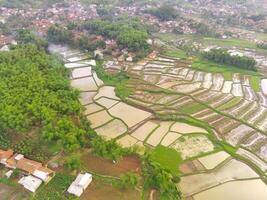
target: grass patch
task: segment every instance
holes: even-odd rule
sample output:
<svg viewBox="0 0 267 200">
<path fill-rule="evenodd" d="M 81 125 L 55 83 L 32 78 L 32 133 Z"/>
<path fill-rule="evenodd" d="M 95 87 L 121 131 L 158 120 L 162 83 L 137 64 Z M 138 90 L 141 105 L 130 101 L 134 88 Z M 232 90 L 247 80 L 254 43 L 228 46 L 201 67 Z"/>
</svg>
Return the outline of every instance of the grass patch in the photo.
<svg viewBox="0 0 267 200">
<path fill-rule="evenodd" d="M 232 80 L 232 74 L 234 73 L 238 73 L 246 75 L 257 76 L 259 77 L 261 75 L 257 72 L 253 71 L 239 68 L 231 66 L 220 64 L 218 64 L 214 62 L 202 59 L 203 58 L 198 58 L 193 62 L 192 67 L 193 69 L 202 70 L 200 71 L 215 73 L 220 73 L 224 76 L 225 80 Z"/>
<path fill-rule="evenodd" d="M 10 186 L 13 186 L 14 187 L 19 185 L 17 183 L 10 180 L 11 179 L 4 178 L 0 178 L 0 183 Z"/>
<path fill-rule="evenodd" d="M 261 91 L 260 82 L 261 78 L 257 76 L 251 76 L 250 79 L 250 84 L 252 88 L 255 92 L 260 92 Z"/>
<path fill-rule="evenodd" d="M 224 110 L 232 107 L 239 103 L 242 99 L 241 97 L 236 97 L 232 99 L 226 103 L 216 109 L 223 110 Z"/>
<path fill-rule="evenodd" d="M 166 50 L 163 54 L 163 55 L 171 57 L 180 58 L 186 58 L 188 57 L 186 53 L 187 52 L 183 52 L 185 51 L 178 49 L 174 49 L 176 50 Z"/>
<path fill-rule="evenodd" d="M 151 158 L 162 166 L 163 166 L 167 169 L 174 175 L 179 175 L 179 168 L 178 168 L 182 160 L 180 153 L 179 153 L 173 149 L 160 145 L 156 147 L 152 152 Z"/>
<path fill-rule="evenodd" d="M 98 61 L 96 67 L 95 65 L 94 69 L 96 72 L 98 77 L 107 85 L 115 87 L 115 91 L 118 96 L 123 99 L 124 99 L 129 96 L 133 93 L 133 90 L 131 88 L 127 87 L 127 83 L 130 78 L 125 72 L 120 72 L 116 74 L 110 74 L 105 71 L 103 67 L 103 63 L 102 61 Z"/>
<path fill-rule="evenodd" d="M 221 46 L 228 47 L 232 47 L 234 46 L 244 48 L 252 48 L 256 49 L 257 47 L 255 43 L 247 40 L 241 39 L 229 38 L 231 39 L 220 39 L 216 38 L 204 37 L 203 40 L 206 43 L 211 44 L 215 44 Z"/>
<path fill-rule="evenodd" d="M 236 154 L 237 149 L 234 147 L 224 142 L 219 142 L 219 145 L 228 153 L 233 156 L 237 155 Z"/>
<path fill-rule="evenodd" d="M 61 173 L 57 173 L 53 179 L 46 185 L 43 185 L 37 192 L 33 199 L 34 200 L 59 200 L 57 199 L 64 200 L 70 200 L 79 199 L 72 196 L 66 194 L 65 192 L 72 182 L 74 178 L 71 176 Z"/>
<path fill-rule="evenodd" d="M 178 110 L 182 113 L 191 114 L 198 112 L 206 108 L 207 107 L 202 104 L 196 103 L 193 104 L 188 106 L 185 106 L 179 109 L 181 110 Z"/>
</svg>

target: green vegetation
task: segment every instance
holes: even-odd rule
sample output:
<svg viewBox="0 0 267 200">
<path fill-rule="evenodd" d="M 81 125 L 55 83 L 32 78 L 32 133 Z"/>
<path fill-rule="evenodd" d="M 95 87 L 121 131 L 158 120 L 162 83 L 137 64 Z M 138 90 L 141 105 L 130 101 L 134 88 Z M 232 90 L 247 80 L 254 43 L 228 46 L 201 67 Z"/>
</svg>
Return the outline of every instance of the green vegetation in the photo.
<svg viewBox="0 0 267 200">
<path fill-rule="evenodd" d="M 232 99 L 226 103 L 217 108 L 217 109 L 222 110 L 228 109 L 238 104 L 242 99 L 241 97 L 236 97 Z"/>
<path fill-rule="evenodd" d="M 78 154 L 73 154 L 69 156 L 68 156 L 65 161 L 64 165 L 69 169 L 72 170 L 76 170 L 81 168 L 82 164 L 81 160 L 81 156 Z"/>
<path fill-rule="evenodd" d="M 196 113 L 206 108 L 206 106 L 202 104 L 196 103 L 194 103 L 194 104 L 186 106 L 184 106 L 178 110 L 182 113 L 191 114 Z"/>
<path fill-rule="evenodd" d="M 60 144 L 67 150 L 73 150 L 80 147 L 84 144 L 85 138 L 85 132 L 80 128 L 80 124 L 75 119 L 80 113 L 82 109 L 78 99 L 79 93 L 71 88 L 68 77 L 69 73 L 60 62 L 56 58 L 45 53 L 45 51 L 33 45 L 20 45 L 10 52 L 0 52 L 0 89 L 1 93 L 0 106 L 0 129 L 9 131 L 8 138 L 17 133 L 24 134 L 35 127 L 40 129 L 44 138 L 48 141 L 56 141 Z M 25 152 L 28 152 L 29 145 L 25 144 L 22 150 L 21 148 L 17 149 Z M 6 137 L 2 134 L 4 138 Z"/>
<path fill-rule="evenodd" d="M 225 80 L 232 80 L 232 74 L 235 73 L 239 73 L 244 75 L 259 76 L 261 75 L 257 72 L 249 70 L 231 66 L 223 64 L 219 64 L 208 60 L 205 60 L 201 58 L 196 58 L 198 59 L 195 59 L 192 65 L 192 68 L 198 70 L 200 70 L 206 72 L 216 73 L 220 73 L 224 76 Z"/>
<path fill-rule="evenodd" d="M 6 185 L 13 186 L 17 186 L 17 183 L 14 182 L 9 179 L 5 178 L 0 178 L 0 183 L 2 183 Z"/>
<path fill-rule="evenodd" d="M 175 176 L 179 175 L 179 165 L 181 164 L 182 160 L 181 156 L 176 150 L 166 147 L 159 145 L 152 151 L 151 155 L 151 159 L 165 167 L 168 170 Z"/>
<path fill-rule="evenodd" d="M 120 176 L 120 181 L 116 181 L 112 184 L 115 186 L 121 189 L 133 189 L 137 186 L 138 182 L 138 176 L 135 174 L 131 172 L 128 172 Z"/>
<path fill-rule="evenodd" d="M 234 147 L 226 143 L 221 141 L 220 143 L 219 141 L 219 145 L 228 153 L 234 157 L 237 157 L 235 156 L 236 154 L 237 149 Z"/>
<path fill-rule="evenodd" d="M 61 173 L 57 173 L 53 179 L 46 185 L 44 185 L 38 190 L 36 194 L 33 198 L 33 200 L 71 200 L 69 199 L 73 200 L 78 198 L 75 198 L 66 194 L 65 192 L 72 182 L 74 178 L 71 176 Z"/>
<path fill-rule="evenodd" d="M 16 38 L 18 42 L 18 43 L 23 44 L 34 44 L 38 47 L 40 48 L 47 49 L 48 45 L 48 42 L 39 36 L 35 34 L 29 30 L 25 29 L 20 29 L 19 31 L 18 29 L 18 34 Z"/>
<path fill-rule="evenodd" d="M 221 39 L 208 37 L 204 37 L 206 38 L 203 38 L 203 42 L 207 43 L 205 44 L 209 44 L 218 45 L 224 47 L 234 47 L 232 46 L 243 48 L 255 48 L 257 47 L 255 43 L 252 42 L 247 40 L 231 38 L 232 39 Z"/>
<path fill-rule="evenodd" d="M 260 84 L 261 78 L 262 77 L 256 76 L 250 76 L 250 84 L 252 88 L 255 92 L 260 92 L 261 88 L 261 82 Z"/>
<path fill-rule="evenodd" d="M 148 38 L 148 34 L 146 29 L 138 19 L 118 19 L 113 21 L 103 20 L 97 20 L 89 21 L 84 23 L 83 28 L 89 31 L 94 34 L 101 35 L 107 38 L 116 40 L 118 45 L 122 48 L 120 49 L 126 48 L 130 51 L 134 52 L 138 52 L 137 56 L 141 58 L 143 58 L 146 54 L 150 52 L 150 47 L 146 41 Z"/>
<path fill-rule="evenodd" d="M 105 140 L 99 136 L 96 136 L 90 140 L 90 146 L 92 149 L 94 154 L 100 157 L 102 157 L 106 159 L 108 159 L 116 161 L 122 157 L 123 156 L 130 152 L 126 149 L 123 149 L 122 147 L 117 144 L 115 140 Z"/>
<path fill-rule="evenodd" d="M 163 56 L 164 55 L 177 58 L 184 58 L 184 59 L 188 57 L 186 53 L 187 52 L 183 52 L 185 51 L 178 49 L 174 49 L 176 50 L 167 50 L 163 52 Z"/>
<path fill-rule="evenodd" d="M 0 2 L 0 6 L 11 8 L 21 8 L 38 7 L 47 7 L 52 5 L 56 3 L 62 3 L 65 1 L 63 0 L 44 0 L 46 1 L 40 0 L 3 0 L 1 1 Z"/>
<path fill-rule="evenodd" d="M 70 44 L 72 41 L 73 36 L 71 31 L 62 27 L 58 25 L 54 25 L 50 27 L 47 32 L 47 37 L 48 41 L 55 43 L 63 43 Z"/>
<path fill-rule="evenodd" d="M 160 199 L 165 200 L 173 199 L 178 200 L 182 199 L 181 198 L 181 194 L 177 189 L 175 185 L 175 183 L 178 179 L 179 182 L 179 178 L 174 177 L 169 171 L 162 167 L 159 163 L 154 161 L 149 154 L 145 154 L 143 160 L 143 172 L 145 179 L 144 185 L 144 189 L 146 190 L 150 188 L 156 188 L 160 193 Z"/>
<path fill-rule="evenodd" d="M 145 11 L 145 12 L 155 16 L 161 20 L 163 21 L 167 21 L 174 20 L 178 15 L 176 10 L 171 6 L 169 5 L 166 4 L 162 5 L 162 6 L 158 8 L 154 8 L 146 10 Z"/>
<path fill-rule="evenodd" d="M 101 80 L 103 80 L 106 85 L 114 86 L 116 94 L 121 98 L 124 99 L 132 94 L 133 90 L 132 89 L 127 87 L 127 83 L 130 78 L 126 73 L 122 71 L 115 74 L 110 74 L 105 71 L 103 67 L 103 62 L 101 62 L 99 61 L 94 69 L 95 69 L 96 72 L 98 76 Z"/>
<path fill-rule="evenodd" d="M 262 49 L 266 49 L 267 51 L 267 42 L 260 42 L 262 43 L 258 43 L 257 46 L 258 47 Z"/>
<path fill-rule="evenodd" d="M 206 52 L 203 53 L 204 58 L 213 61 L 217 63 L 224 64 L 237 67 L 240 68 L 256 71 L 256 61 L 252 58 L 244 56 L 231 56 L 226 50 L 222 49 L 211 49 L 210 51 Z"/>
</svg>

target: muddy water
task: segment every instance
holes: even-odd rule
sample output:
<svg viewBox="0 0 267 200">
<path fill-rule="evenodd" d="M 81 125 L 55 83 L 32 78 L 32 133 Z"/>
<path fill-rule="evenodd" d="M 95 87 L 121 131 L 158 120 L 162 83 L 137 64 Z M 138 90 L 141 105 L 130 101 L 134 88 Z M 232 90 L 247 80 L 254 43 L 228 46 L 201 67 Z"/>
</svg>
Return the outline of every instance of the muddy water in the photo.
<svg viewBox="0 0 267 200">
<path fill-rule="evenodd" d="M 260 180 L 249 180 L 247 181 L 240 181 L 230 182 L 216 187 L 200 193 L 194 196 L 194 200 L 266 200 L 267 198 L 267 186 Z"/>
<path fill-rule="evenodd" d="M 110 115 L 112 115 L 123 120 L 128 126 L 129 127 L 131 127 L 137 124 L 142 121 L 151 116 L 151 114 L 150 113 L 134 107 L 121 102 L 118 104 L 117 104 L 108 111 L 112 114 Z"/>
<path fill-rule="evenodd" d="M 205 129 L 190 125 L 189 125 L 185 123 L 176 122 L 171 128 L 171 132 L 172 131 L 184 134 L 189 133 L 207 133 L 207 131 Z"/>
</svg>

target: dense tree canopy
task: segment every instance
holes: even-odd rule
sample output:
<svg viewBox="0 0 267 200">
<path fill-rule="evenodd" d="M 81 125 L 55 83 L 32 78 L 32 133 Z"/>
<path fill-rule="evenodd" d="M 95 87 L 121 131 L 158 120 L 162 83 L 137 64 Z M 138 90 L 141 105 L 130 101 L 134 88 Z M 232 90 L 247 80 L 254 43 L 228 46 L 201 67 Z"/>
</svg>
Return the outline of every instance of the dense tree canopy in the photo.
<svg viewBox="0 0 267 200">
<path fill-rule="evenodd" d="M 45 49 L 48 47 L 48 42 L 39 36 L 35 34 L 29 30 L 25 29 L 21 29 L 17 31 L 18 33 L 17 32 L 17 36 L 16 38 L 19 43 L 24 44 L 35 44 L 37 47 Z"/>
<path fill-rule="evenodd" d="M 265 42 L 261 42 L 257 44 L 257 47 L 263 49 L 267 49 L 267 42 L 263 41 Z"/>
<path fill-rule="evenodd" d="M 163 5 L 159 8 L 155 9 L 151 9 L 144 11 L 151 14 L 159 18 L 160 20 L 165 21 L 173 20 L 178 16 L 177 12 L 172 6 L 168 5 Z"/>
<path fill-rule="evenodd" d="M 72 32 L 65 28 L 58 25 L 52 25 L 48 30 L 47 34 L 47 38 L 50 42 L 57 43 L 67 43 L 67 44 L 71 42 L 73 37 Z"/>
<path fill-rule="evenodd" d="M 0 1 L 0 6 L 2 6 L 12 8 L 20 8 L 37 7 L 46 7 L 50 6 L 55 3 L 62 3 L 65 1 L 63 0 L 30 0 L 4 0 Z"/>
<path fill-rule="evenodd" d="M 73 118 L 81 112 L 81 106 L 78 100 L 78 91 L 72 90 L 69 83 L 68 72 L 64 67 L 62 63 L 55 58 L 45 53 L 45 51 L 33 45 L 19 45 L 9 52 L 0 52 L 0 127 L 5 130 L 13 130 L 17 132 L 25 132 L 36 126 L 41 127 L 43 135 L 46 139 L 58 141 L 67 149 L 71 150 L 83 144 L 84 138 L 84 131 L 80 129 L 78 125 Z"/>
<path fill-rule="evenodd" d="M 256 61 L 252 58 L 244 56 L 233 56 L 229 54 L 226 50 L 222 49 L 212 49 L 209 51 L 204 53 L 203 56 L 207 59 L 221 64 L 225 64 L 241 68 L 245 69 L 252 70 L 256 71 Z"/>
<path fill-rule="evenodd" d="M 89 21 L 84 24 L 84 28 L 90 31 L 90 32 L 94 34 L 101 35 L 110 39 L 115 39 L 119 45 L 123 48 L 127 48 L 131 51 L 137 51 L 141 50 L 147 51 L 149 50 L 149 46 L 146 41 L 148 38 L 148 34 L 146 28 L 137 20 L 133 19 L 129 20 L 121 19 L 119 20 L 113 21 L 101 20 L 97 20 Z"/>
<path fill-rule="evenodd" d="M 158 163 L 152 160 L 150 154 L 145 154 L 143 160 L 143 172 L 145 179 L 144 185 L 145 189 L 152 188 L 157 188 L 161 195 L 160 199 L 172 199 L 179 200 L 181 199 L 181 195 L 179 191 L 177 189 L 174 182 L 172 174 L 166 169 L 164 168 Z"/>
</svg>

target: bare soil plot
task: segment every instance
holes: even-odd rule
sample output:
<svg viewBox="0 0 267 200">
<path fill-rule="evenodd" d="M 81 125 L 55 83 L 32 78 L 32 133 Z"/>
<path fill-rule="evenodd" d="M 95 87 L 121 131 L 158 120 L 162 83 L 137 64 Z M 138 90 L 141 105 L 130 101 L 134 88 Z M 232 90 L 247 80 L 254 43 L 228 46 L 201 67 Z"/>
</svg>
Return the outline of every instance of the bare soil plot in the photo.
<svg viewBox="0 0 267 200">
<path fill-rule="evenodd" d="M 141 141 L 144 141 L 147 137 L 158 125 L 158 124 L 152 121 L 149 121 L 147 122 L 139 127 L 139 128 L 134 131 L 131 135 Z"/>
<path fill-rule="evenodd" d="M 208 89 L 211 87 L 213 82 L 212 81 L 212 74 L 211 73 L 207 73 L 206 75 L 205 73 L 203 84 L 202 82 L 202 87 Z"/>
<path fill-rule="evenodd" d="M 228 199 L 229 200 L 253 200 L 251 199 L 259 200 L 263 200 L 267 199 L 267 186 L 260 180 L 248 180 L 246 181 L 237 181 L 226 183 L 216 187 L 210 189 L 194 196 L 194 200 L 207 200 L 211 199 L 222 200 Z"/>
<path fill-rule="evenodd" d="M 135 156 L 126 156 L 122 158 L 122 159 L 115 163 L 114 164 L 111 160 L 107 160 L 90 154 L 86 154 L 82 156 L 82 159 L 84 167 L 89 170 L 96 173 L 103 175 L 115 176 L 118 177 L 123 174 L 130 171 L 135 172 L 139 174 L 141 173 L 141 162 L 139 158 Z"/>
<path fill-rule="evenodd" d="M 79 78 L 90 76 L 92 75 L 91 71 L 91 67 L 83 67 L 85 68 L 81 68 L 73 69 L 72 72 L 72 78 L 76 79 Z"/>
<path fill-rule="evenodd" d="M 68 58 L 67 60 L 70 62 L 76 62 L 88 59 L 91 57 L 89 56 L 88 56 L 84 54 L 82 55 Z"/>
<path fill-rule="evenodd" d="M 246 99 L 252 101 L 256 101 L 258 99 L 255 93 L 252 88 L 247 86 L 243 86 L 243 88 L 245 96 Z"/>
<path fill-rule="evenodd" d="M 194 157 L 203 153 L 205 153 L 210 152 L 214 150 L 214 146 L 212 143 L 206 136 L 202 135 L 195 135 L 193 136 L 184 136 L 178 139 L 171 147 L 181 153 L 183 159 L 188 159 L 186 158 Z"/>
<path fill-rule="evenodd" d="M 214 168 L 225 160 L 231 156 L 227 153 L 223 151 L 222 151 L 206 156 L 202 157 L 198 159 L 205 167 L 205 168 L 209 170 Z"/>
<path fill-rule="evenodd" d="M 160 122 L 159 127 L 154 131 L 153 132 L 150 136 L 146 142 L 151 145 L 155 147 L 156 146 L 159 144 L 162 139 L 167 133 L 168 132 L 170 127 L 174 122 Z"/>
<path fill-rule="evenodd" d="M 182 136 L 182 135 L 175 132 L 168 132 L 163 139 L 161 143 L 163 146 L 167 147 L 177 140 L 178 138 Z"/>
<path fill-rule="evenodd" d="M 194 133 L 206 133 L 208 132 L 204 129 L 199 127 L 194 126 L 184 123 L 180 122 L 176 122 L 171 128 L 170 130 L 174 132 L 183 133 L 181 134 Z"/>
<path fill-rule="evenodd" d="M 22 200 L 26 200 L 30 199 L 30 193 L 29 193 L 22 189 L 22 187 L 18 186 L 11 186 L 0 183 L 0 199 L 3 200 L 18 200 L 16 199 Z"/>
<path fill-rule="evenodd" d="M 71 69 L 74 68 L 87 67 L 88 65 L 84 63 L 66 63 L 64 66 L 67 68 Z"/>
<path fill-rule="evenodd" d="M 258 92 L 257 95 L 259 99 L 259 103 L 264 106 L 267 107 L 267 95 L 265 96 L 262 92 Z"/>
<path fill-rule="evenodd" d="M 221 93 L 226 93 L 227 94 L 231 92 L 232 88 L 232 86 L 233 82 L 231 81 L 225 81 L 221 91 L 223 92 Z"/>
<path fill-rule="evenodd" d="M 262 79 L 261 82 L 261 89 L 263 93 L 263 94 L 267 95 L 267 79 Z"/>
<path fill-rule="evenodd" d="M 93 102 L 93 98 L 96 94 L 96 92 L 81 92 L 80 95 L 79 100 L 83 106 L 84 105 L 85 105 Z"/>
<path fill-rule="evenodd" d="M 104 86 L 100 88 L 99 89 L 97 95 L 93 98 L 96 99 L 97 99 L 101 97 L 106 97 L 111 98 L 116 100 L 120 100 L 120 98 L 116 96 L 115 92 L 115 88 L 111 86 Z"/>
<path fill-rule="evenodd" d="M 219 74 L 214 74 L 213 77 L 213 85 L 211 89 L 216 91 L 220 91 L 223 86 L 224 82 L 224 78 L 223 75 Z"/>
<path fill-rule="evenodd" d="M 97 100 L 96 101 L 97 103 L 104 107 L 108 109 L 110 108 L 119 102 L 119 101 L 103 97 L 102 97 Z"/>
<path fill-rule="evenodd" d="M 249 137 L 247 136 L 251 135 L 254 130 L 250 127 L 246 125 L 242 124 L 236 128 L 232 130 L 224 136 L 227 142 L 234 146 L 238 145 L 243 139 L 244 138 Z"/>
<path fill-rule="evenodd" d="M 97 134 L 102 136 L 107 139 L 113 139 L 127 132 L 127 128 L 125 124 L 120 120 L 116 119 L 115 119 L 110 122 L 94 130 L 98 133 Z"/>
<path fill-rule="evenodd" d="M 110 109 L 109 112 L 115 117 L 119 118 L 124 121 L 127 125 L 129 127 L 131 127 L 143 121 L 152 115 L 150 114 L 152 113 L 147 112 L 129 105 L 124 103 L 120 102 Z"/>
<path fill-rule="evenodd" d="M 98 88 L 93 78 L 91 77 L 87 77 L 79 79 L 71 80 L 71 85 L 72 87 L 81 91 L 96 91 Z"/>
<path fill-rule="evenodd" d="M 239 161 L 235 160 L 232 159 L 220 168 L 215 169 L 215 170 L 208 173 L 204 173 L 186 176 L 181 178 L 181 182 L 179 184 L 180 187 L 182 192 L 187 196 L 191 196 L 192 195 L 200 192 L 223 183 L 234 180 L 239 180 L 251 178 L 257 178 L 259 177 L 257 173 L 255 172 L 249 167 L 243 163 Z"/>
<path fill-rule="evenodd" d="M 91 123 L 91 127 L 94 128 L 98 127 L 112 120 L 113 118 L 109 115 L 107 111 L 103 110 L 103 111 L 98 112 L 87 116 L 87 118 L 90 122 Z"/>
<path fill-rule="evenodd" d="M 134 189 L 121 190 L 111 185 L 99 180 L 93 180 L 93 181 L 85 191 L 80 198 L 82 200 L 107 200 L 111 199 L 118 200 L 125 200 L 136 199 L 136 200 L 141 198 L 141 196 L 140 192 Z"/>
<path fill-rule="evenodd" d="M 96 72 L 91 73 L 93 74 L 93 79 L 94 77 L 95 82 L 97 85 L 99 87 L 103 85 L 104 85 L 103 81 L 100 79 L 98 77 L 96 73 Z"/>
<path fill-rule="evenodd" d="M 238 97 L 242 97 L 243 95 L 242 87 L 241 84 L 238 83 L 234 83 L 232 86 L 232 91 L 231 92 L 234 96 Z"/>
<path fill-rule="evenodd" d="M 100 106 L 96 104 L 93 103 L 85 106 L 84 107 L 85 109 L 84 114 L 87 115 L 91 114 L 98 111 L 102 110 L 104 109 Z"/>
<path fill-rule="evenodd" d="M 138 141 L 138 140 L 133 137 L 129 135 L 125 135 L 125 136 L 117 140 L 118 144 L 120 144 L 122 147 L 127 148 L 134 146 Z"/>
<path fill-rule="evenodd" d="M 178 86 L 173 86 L 172 89 L 178 92 L 185 93 L 191 93 L 199 89 L 201 85 L 202 84 L 198 82 L 196 83 L 186 84 L 176 85 Z"/>
</svg>

